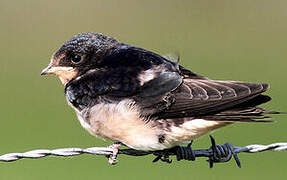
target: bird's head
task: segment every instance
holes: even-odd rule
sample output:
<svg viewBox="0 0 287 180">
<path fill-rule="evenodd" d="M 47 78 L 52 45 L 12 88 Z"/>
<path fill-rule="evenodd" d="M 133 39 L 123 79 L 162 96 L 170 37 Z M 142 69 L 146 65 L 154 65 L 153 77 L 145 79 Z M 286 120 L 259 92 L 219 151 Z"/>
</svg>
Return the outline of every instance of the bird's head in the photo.
<svg viewBox="0 0 287 180">
<path fill-rule="evenodd" d="M 102 58 L 108 49 L 109 49 L 116 45 L 119 42 L 113 38 L 97 33 L 83 33 L 73 37 L 62 45 L 54 54 L 51 59 L 50 64 L 46 68 L 41 71 L 41 75 L 50 74 L 54 74 L 58 76 L 64 85 L 81 74 L 85 72 L 90 69 L 95 68 L 101 63 Z"/>
</svg>

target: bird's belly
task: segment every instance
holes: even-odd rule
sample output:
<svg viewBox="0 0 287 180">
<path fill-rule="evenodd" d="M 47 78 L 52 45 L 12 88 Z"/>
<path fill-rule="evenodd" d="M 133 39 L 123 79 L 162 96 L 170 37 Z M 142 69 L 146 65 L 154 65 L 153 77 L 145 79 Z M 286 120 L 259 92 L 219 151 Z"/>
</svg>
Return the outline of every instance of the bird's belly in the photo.
<svg viewBox="0 0 287 180">
<path fill-rule="evenodd" d="M 114 104 L 98 104 L 89 109 L 89 111 L 78 113 L 78 117 L 81 123 L 81 125 L 93 135 L 106 140 L 110 140 L 114 142 L 119 141 L 131 148 L 139 150 L 160 150 L 169 148 L 194 139 L 208 132 L 223 126 L 228 125 L 224 122 L 212 121 L 200 119 L 195 119 L 187 118 L 183 123 L 179 125 L 166 120 L 146 120 L 141 118 L 137 109 L 126 101 L 121 101 L 120 103 Z M 163 123 L 171 123 L 165 128 L 156 125 L 155 121 L 163 121 Z"/>
<path fill-rule="evenodd" d="M 160 143 L 158 138 L 161 133 L 160 129 L 153 125 L 152 121 L 147 122 L 147 121 L 141 118 L 135 106 L 130 105 L 128 101 L 121 101 L 120 103 L 114 104 L 100 104 L 96 105 L 89 109 L 89 111 L 78 113 L 78 117 L 81 124 L 85 129 L 93 135 L 101 138 L 106 140 L 117 141 L 121 142 L 131 148 L 141 150 L 156 150 L 169 148 L 171 144 L 164 143 Z"/>
<path fill-rule="evenodd" d="M 166 131 L 166 136 L 169 141 L 174 142 L 185 142 L 193 140 L 209 132 L 233 123 L 230 122 L 216 121 L 200 119 L 185 118 L 186 120 L 185 122 L 180 125 L 176 126 L 171 125 L 169 129 L 169 130 Z"/>
</svg>

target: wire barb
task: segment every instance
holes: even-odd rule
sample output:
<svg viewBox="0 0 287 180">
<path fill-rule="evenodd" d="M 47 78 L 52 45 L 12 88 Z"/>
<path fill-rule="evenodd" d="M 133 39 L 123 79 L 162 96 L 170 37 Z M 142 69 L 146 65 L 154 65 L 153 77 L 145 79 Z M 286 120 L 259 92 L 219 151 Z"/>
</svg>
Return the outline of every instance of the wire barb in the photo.
<svg viewBox="0 0 287 180">
<path fill-rule="evenodd" d="M 212 147 L 208 149 L 191 149 L 191 143 L 186 147 L 178 146 L 169 150 L 155 151 L 140 151 L 132 149 L 119 149 L 117 154 L 123 154 L 133 156 L 143 156 L 151 154 L 157 156 L 153 162 L 160 160 L 166 162 L 171 163 L 169 156 L 175 155 L 178 161 L 181 160 L 189 160 L 194 161 L 196 157 L 205 157 L 209 158 L 210 167 L 212 167 L 213 163 L 222 162 L 226 162 L 230 160 L 232 156 L 233 156 L 239 168 L 241 165 L 237 154 L 243 152 L 250 153 L 254 153 L 266 151 L 270 150 L 273 151 L 282 151 L 287 150 L 287 143 L 275 143 L 267 145 L 261 145 L 257 144 L 249 145 L 242 147 L 232 146 L 229 142 L 221 145 L 216 145 L 214 140 L 211 136 Z M 22 153 L 11 153 L 5 154 L 0 156 L 0 161 L 6 162 L 10 162 L 25 158 L 29 158 L 33 159 L 40 158 L 48 156 L 60 156 L 64 157 L 73 156 L 84 154 L 101 155 L 108 156 L 113 154 L 114 150 L 109 147 L 91 147 L 89 148 L 65 148 L 49 150 L 47 149 L 41 149 L 29 151 Z"/>
<path fill-rule="evenodd" d="M 237 155 L 237 152 L 235 152 L 236 147 L 235 147 L 230 143 L 226 143 L 222 145 L 216 145 L 215 140 L 212 136 L 210 136 L 211 142 L 212 145 L 210 149 L 212 149 L 212 156 L 209 157 L 208 161 L 210 166 L 208 167 L 212 168 L 214 163 L 216 163 L 227 162 L 231 160 L 232 156 L 233 156 L 235 160 L 238 167 L 241 168 L 241 164 L 239 159 Z"/>
</svg>

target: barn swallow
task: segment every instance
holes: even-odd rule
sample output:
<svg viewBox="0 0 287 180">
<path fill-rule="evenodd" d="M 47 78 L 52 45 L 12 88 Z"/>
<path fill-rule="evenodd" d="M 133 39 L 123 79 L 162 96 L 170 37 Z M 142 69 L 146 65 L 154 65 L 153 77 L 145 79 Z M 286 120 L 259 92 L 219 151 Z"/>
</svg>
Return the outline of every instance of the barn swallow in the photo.
<svg viewBox="0 0 287 180">
<path fill-rule="evenodd" d="M 49 65 L 40 74 L 54 74 L 58 76 L 65 88 L 65 93 L 68 104 L 74 109 L 82 126 L 92 135 L 115 142 L 120 142 L 112 145 L 116 155 L 119 145 L 123 144 L 133 149 L 145 151 L 164 150 L 195 139 L 213 130 L 238 122 L 263 122 L 265 118 L 269 118 L 264 114 L 277 113 L 256 107 L 271 100 L 270 96 L 262 95 L 270 86 L 265 83 L 253 83 L 234 81 L 212 80 L 186 69 L 177 62 L 141 48 L 120 42 L 113 38 L 99 33 L 83 33 L 73 37 L 62 45 L 54 54 Z"/>
</svg>

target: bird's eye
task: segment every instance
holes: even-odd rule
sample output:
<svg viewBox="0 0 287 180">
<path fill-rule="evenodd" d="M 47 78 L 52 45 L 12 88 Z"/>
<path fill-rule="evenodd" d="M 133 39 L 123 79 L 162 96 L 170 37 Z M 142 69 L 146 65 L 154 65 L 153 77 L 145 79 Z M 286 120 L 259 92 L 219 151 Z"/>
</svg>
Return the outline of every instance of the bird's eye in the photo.
<svg viewBox="0 0 287 180">
<path fill-rule="evenodd" d="M 71 59 L 71 61 L 75 64 L 76 64 L 82 61 L 82 56 L 75 54 L 77 55 L 73 55 Z"/>
</svg>

